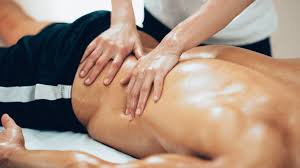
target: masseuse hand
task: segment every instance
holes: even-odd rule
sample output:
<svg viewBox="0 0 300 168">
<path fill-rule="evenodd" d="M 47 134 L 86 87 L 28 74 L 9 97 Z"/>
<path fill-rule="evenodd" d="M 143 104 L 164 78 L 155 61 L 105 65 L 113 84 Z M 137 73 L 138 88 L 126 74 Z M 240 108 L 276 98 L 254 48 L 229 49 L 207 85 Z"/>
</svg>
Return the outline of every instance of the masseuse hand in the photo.
<svg viewBox="0 0 300 168">
<path fill-rule="evenodd" d="M 154 86 L 154 92 L 153 97 L 154 101 L 158 101 L 160 99 L 163 88 L 164 79 L 168 73 L 178 62 L 180 53 L 176 51 L 178 49 L 169 48 L 164 45 L 160 45 L 149 53 L 138 60 L 138 63 L 129 75 L 121 81 L 122 84 L 126 84 L 129 82 L 127 90 L 127 94 L 126 115 L 131 115 L 131 120 L 137 115 L 141 115 L 144 110 L 147 101 L 153 84 Z"/>
<path fill-rule="evenodd" d="M 91 85 L 102 71 L 109 61 L 113 60 L 110 68 L 107 75 L 104 80 L 104 84 L 109 85 L 119 70 L 123 62 L 128 55 L 133 52 L 136 57 L 139 58 L 143 55 L 142 46 L 138 32 L 135 25 L 127 24 L 117 24 L 115 25 L 111 25 L 111 27 L 100 35 L 90 43 L 85 52 L 81 61 L 84 64 L 80 71 L 80 77 L 86 78 L 84 82 L 87 85 Z"/>
</svg>

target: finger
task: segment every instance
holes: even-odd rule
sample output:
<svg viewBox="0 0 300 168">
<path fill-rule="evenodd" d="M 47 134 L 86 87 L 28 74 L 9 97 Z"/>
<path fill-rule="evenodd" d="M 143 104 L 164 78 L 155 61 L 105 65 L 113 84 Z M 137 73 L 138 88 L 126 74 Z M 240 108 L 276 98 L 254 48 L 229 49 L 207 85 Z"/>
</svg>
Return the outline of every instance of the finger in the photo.
<svg viewBox="0 0 300 168">
<path fill-rule="evenodd" d="M 127 94 L 129 95 L 129 94 L 132 90 L 136 81 L 137 77 L 137 73 L 135 72 L 137 70 L 134 70 L 134 72 L 133 72 L 128 85 L 126 91 Z"/>
<path fill-rule="evenodd" d="M 141 89 L 139 100 L 138 102 L 136 114 L 139 116 L 141 116 L 143 112 L 147 102 L 151 89 L 153 82 L 154 78 L 153 80 L 153 75 L 149 73 L 146 78 Z"/>
<path fill-rule="evenodd" d="M 122 65 L 125 58 L 126 57 L 124 57 L 120 55 L 118 55 L 113 61 L 110 68 L 107 76 L 104 81 L 105 86 L 106 85 L 109 85 L 112 81 L 116 75 Z"/>
<path fill-rule="evenodd" d="M 130 116 L 130 117 L 129 121 L 133 121 L 135 117 L 135 113 L 131 113 Z"/>
<path fill-rule="evenodd" d="M 131 78 L 132 74 L 132 72 L 130 72 L 126 74 L 124 78 L 123 77 L 120 82 L 123 86 L 124 85 L 128 84 Z"/>
<path fill-rule="evenodd" d="M 134 53 L 137 58 L 138 59 L 142 57 L 144 55 L 142 43 L 140 40 L 138 40 L 135 45 L 134 49 Z"/>
<path fill-rule="evenodd" d="M 130 72 L 126 74 L 125 79 L 124 77 L 121 81 L 121 84 L 125 85 L 126 84 L 127 84 L 127 88 L 126 91 L 127 95 L 129 94 L 131 90 L 136 79 L 138 72 L 137 74 L 138 70 L 136 65 L 134 68 L 130 70 Z"/>
<path fill-rule="evenodd" d="M 90 85 L 95 81 L 98 76 L 103 70 L 104 68 L 110 60 L 110 58 L 107 54 L 103 54 L 102 57 L 101 55 L 97 62 L 91 70 L 91 72 L 85 81 L 86 86 L 87 85 Z"/>
<path fill-rule="evenodd" d="M 135 115 L 136 109 L 140 94 L 141 88 L 143 84 L 144 80 L 144 72 L 140 72 L 136 81 L 130 93 L 129 94 L 129 99 L 127 100 L 129 104 L 128 111 L 132 116 L 133 118 Z"/>
<path fill-rule="evenodd" d="M 129 100 L 128 102 L 129 98 L 129 94 L 134 85 L 135 81 L 135 77 L 132 77 L 130 80 L 130 81 L 126 89 L 126 105 L 125 110 L 126 108 L 125 113 L 125 115 L 129 115 L 129 109 L 128 111 L 129 107 Z"/>
<path fill-rule="evenodd" d="M 82 68 L 81 67 L 80 77 L 82 77 L 82 78 L 86 76 L 95 64 L 95 63 L 97 60 L 101 55 L 103 51 L 103 47 L 101 46 L 100 46 L 96 48 L 86 60 Z"/>
<path fill-rule="evenodd" d="M 2 115 L 1 121 L 4 128 L 7 129 L 18 128 L 18 126 L 15 122 L 8 114 L 3 114 L 5 115 Z"/>
<path fill-rule="evenodd" d="M 122 78 L 120 82 L 122 85 L 126 85 L 127 84 L 131 81 L 132 76 L 134 76 L 134 71 L 135 72 L 137 72 L 137 70 L 138 62 L 131 70 L 130 72 L 126 74 L 124 78 Z M 135 73 L 136 74 L 138 73 Z"/>
<path fill-rule="evenodd" d="M 144 54 L 145 55 L 149 53 L 154 49 L 150 48 L 143 48 Z"/>
<path fill-rule="evenodd" d="M 97 46 L 96 40 L 93 40 L 86 49 L 84 53 L 80 62 L 80 63 L 84 62 L 87 57 L 92 53 Z"/>
<path fill-rule="evenodd" d="M 162 93 L 164 80 L 164 75 L 162 74 L 160 74 L 156 76 L 154 80 L 154 87 L 153 96 L 154 96 L 153 98 L 156 103 L 160 98 Z"/>
<path fill-rule="evenodd" d="M 132 75 L 132 76 L 126 90 L 127 97 L 126 102 L 126 108 L 125 115 L 129 115 L 130 114 L 129 111 L 129 105 L 130 107 L 129 102 L 128 100 L 131 98 L 129 98 L 130 94 L 129 94 L 134 86 L 136 79 L 136 75 Z"/>
</svg>

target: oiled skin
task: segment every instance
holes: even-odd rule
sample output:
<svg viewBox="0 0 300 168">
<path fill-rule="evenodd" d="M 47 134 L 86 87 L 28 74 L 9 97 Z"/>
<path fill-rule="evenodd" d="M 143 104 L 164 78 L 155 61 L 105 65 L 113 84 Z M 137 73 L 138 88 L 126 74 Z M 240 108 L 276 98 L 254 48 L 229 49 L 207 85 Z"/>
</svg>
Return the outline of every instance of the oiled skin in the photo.
<svg viewBox="0 0 300 168">
<path fill-rule="evenodd" d="M 72 102 L 74 110 L 78 118 L 87 128 L 90 135 L 97 140 L 139 158 L 159 153 L 174 153 L 187 154 L 195 156 L 204 156 L 213 160 L 218 160 L 214 164 L 219 166 L 224 165 L 250 167 L 300 167 L 300 161 L 300 137 L 300 103 L 299 99 L 300 93 L 300 71 L 300 60 L 282 61 L 264 57 L 256 53 L 237 48 L 220 46 L 197 47 L 183 54 L 181 62 L 171 71 L 166 79 L 162 97 L 158 103 L 149 100 L 143 116 L 130 122 L 128 117 L 123 114 L 125 106 L 126 92 L 126 87 L 122 87 L 119 83 L 120 79 L 137 63 L 133 56 L 127 59 L 114 81 L 109 87 L 105 87 L 102 83 L 104 75 L 99 77 L 94 85 L 87 87 L 83 85 L 83 80 L 76 75 L 72 93 Z M 218 59 L 198 59 L 203 56 L 212 56 Z"/>
</svg>

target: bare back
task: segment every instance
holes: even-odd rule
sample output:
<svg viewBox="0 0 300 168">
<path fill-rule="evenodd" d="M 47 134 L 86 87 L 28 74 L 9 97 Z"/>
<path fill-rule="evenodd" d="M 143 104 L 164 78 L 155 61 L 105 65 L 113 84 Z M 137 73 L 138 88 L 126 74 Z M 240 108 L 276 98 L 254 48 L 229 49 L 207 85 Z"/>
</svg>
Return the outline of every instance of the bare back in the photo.
<svg viewBox="0 0 300 168">
<path fill-rule="evenodd" d="M 85 88 L 82 80 L 76 75 L 72 93 L 72 102 L 74 110 L 78 118 L 87 128 L 91 136 L 97 140 L 136 157 L 144 157 L 152 154 L 170 152 L 194 155 L 211 159 L 215 159 L 222 155 L 237 155 L 240 159 L 237 163 L 251 167 L 258 164 L 267 167 L 296 167 L 300 165 L 298 160 L 300 148 L 299 144 L 300 136 L 297 132 L 300 127 L 300 115 L 298 109 L 300 109 L 300 102 L 297 98 L 300 94 L 299 80 L 293 78 L 300 71 L 295 71 L 296 66 L 287 66 L 286 62 L 263 58 L 255 53 L 239 49 L 225 47 L 226 53 L 223 46 L 213 46 L 196 48 L 183 55 L 182 60 L 169 74 L 165 82 L 162 98 L 157 104 L 149 100 L 143 116 L 130 123 L 128 117 L 123 114 L 125 107 L 126 95 L 125 91 L 126 87 L 122 87 L 119 83 L 120 79 L 133 67 L 136 61 L 132 56 L 128 58 L 113 83 L 109 87 L 105 87 L 102 83 L 104 75 L 100 76 L 94 85 Z M 213 54 L 218 59 L 192 59 L 199 58 L 204 54 Z M 293 71 L 293 73 L 285 76 L 275 72 L 286 72 Z M 270 74 L 270 69 L 275 71 Z M 106 68 L 103 74 L 107 72 Z"/>
</svg>

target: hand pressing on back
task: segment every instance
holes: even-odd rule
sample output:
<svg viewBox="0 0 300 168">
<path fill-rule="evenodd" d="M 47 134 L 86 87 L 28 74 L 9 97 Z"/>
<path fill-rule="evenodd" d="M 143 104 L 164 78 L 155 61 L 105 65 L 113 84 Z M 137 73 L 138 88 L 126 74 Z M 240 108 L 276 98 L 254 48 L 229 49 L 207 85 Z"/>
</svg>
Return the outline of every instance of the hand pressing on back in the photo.
<svg viewBox="0 0 300 168">
<path fill-rule="evenodd" d="M 120 23 L 120 24 L 113 25 L 107 30 L 101 34 L 89 44 L 85 52 L 81 61 L 84 64 L 80 71 L 80 77 L 85 78 L 84 83 L 87 85 L 91 85 L 109 62 L 112 60 L 112 63 L 109 69 L 108 73 L 103 81 L 105 85 L 109 85 L 112 81 L 116 75 L 124 61 L 127 56 L 132 53 L 139 59 L 143 54 L 142 44 L 136 27 L 135 25 L 127 24 Z"/>
</svg>

